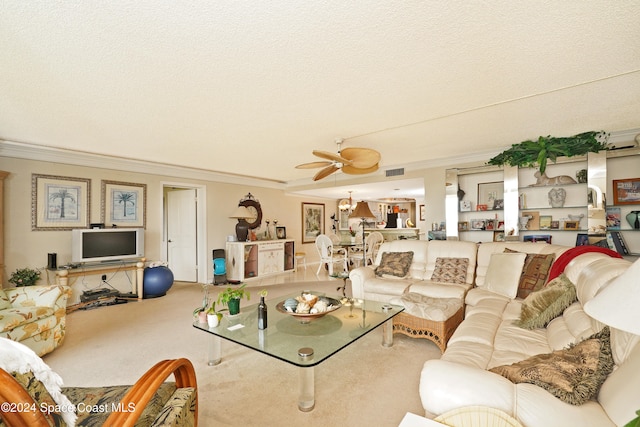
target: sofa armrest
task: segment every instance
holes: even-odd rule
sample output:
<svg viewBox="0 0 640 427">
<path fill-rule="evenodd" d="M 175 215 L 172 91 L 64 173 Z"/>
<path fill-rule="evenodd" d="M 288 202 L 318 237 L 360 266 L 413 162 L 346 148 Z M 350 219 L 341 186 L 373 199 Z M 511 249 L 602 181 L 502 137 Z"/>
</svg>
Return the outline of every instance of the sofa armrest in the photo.
<svg viewBox="0 0 640 427">
<path fill-rule="evenodd" d="M 55 285 L 45 285 L 41 286 L 30 286 L 10 288 L 4 289 L 13 307 L 31 307 L 35 306 L 42 307 L 51 307 L 56 311 L 60 309 L 66 309 L 67 301 L 71 294 L 71 288 L 67 286 Z"/>
<path fill-rule="evenodd" d="M 464 406 L 487 406 L 504 411 L 508 414 L 512 414 L 516 404 L 515 385 L 510 381 L 498 374 L 470 366 L 437 359 L 425 361 L 421 374 L 419 391 L 423 406 L 427 413 L 438 415 Z"/>
<path fill-rule="evenodd" d="M 370 266 L 365 267 L 360 267 L 355 269 L 350 272 L 349 277 L 351 279 L 352 295 L 355 298 L 364 299 L 364 282 L 375 277 L 375 272 L 374 268 Z"/>
</svg>

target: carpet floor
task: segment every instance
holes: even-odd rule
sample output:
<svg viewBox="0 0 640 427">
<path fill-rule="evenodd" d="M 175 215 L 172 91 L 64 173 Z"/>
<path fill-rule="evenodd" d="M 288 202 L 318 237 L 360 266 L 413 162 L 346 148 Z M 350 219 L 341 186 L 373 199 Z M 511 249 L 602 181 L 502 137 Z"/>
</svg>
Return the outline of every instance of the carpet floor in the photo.
<svg viewBox="0 0 640 427">
<path fill-rule="evenodd" d="M 196 369 L 199 397 L 199 424 L 203 426 L 397 426 L 406 412 L 423 413 L 418 391 L 420 371 L 425 360 L 441 357 L 438 348 L 429 341 L 396 334 L 392 348 L 383 348 L 381 327 L 373 331 L 326 360 L 315 368 L 316 407 L 312 412 L 304 413 L 297 409 L 299 371 L 292 365 L 227 341 L 222 342 L 222 362 L 216 366 L 207 366 L 207 334 L 192 327 L 192 310 L 201 304 L 202 290 L 200 285 L 177 282 L 164 297 L 69 313 L 67 317 L 67 332 L 64 343 L 57 349 L 44 357 L 45 362 L 61 375 L 66 386 L 90 386 L 132 384 L 148 369 L 160 359 L 187 357 Z M 320 281 L 313 283 L 281 283 L 268 286 L 268 300 L 303 289 L 316 290 L 335 294 L 335 289 L 342 281 Z M 252 300 L 242 304 L 255 303 L 260 287 L 252 287 Z M 214 298 L 221 287 L 211 287 Z"/>
</svg>

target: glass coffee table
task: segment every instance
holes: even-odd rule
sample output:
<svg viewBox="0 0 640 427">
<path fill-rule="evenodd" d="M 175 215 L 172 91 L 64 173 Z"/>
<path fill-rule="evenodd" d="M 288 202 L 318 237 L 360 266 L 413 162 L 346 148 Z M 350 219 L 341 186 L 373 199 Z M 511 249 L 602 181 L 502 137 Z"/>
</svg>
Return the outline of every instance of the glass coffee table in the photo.
<svg viewBox="0 0 640 427">
<path fill-rule="evenodd" d="M 405 307 L 366 300 L 353 300 L 353 306 L 343 305 L 338 309 L 319 318 L 303 320 L 277 310 L 276 305 L 288 298 L 295 298 L 301 294 L 296 293 L 267 301 L 268 309 L 267 329 L 258 330 L 258 304 L 242 307 L 240 314 L 233 316 L 224 316 L 219 325 L 210 329 L 207 324 L 195 322 L 193 326 L 211 335 L 208 360 L 209 366 L 217 365 L 221 360 L 221 339 L 225 339 L 296 366 L 299 370 L 300 377 L 298 407 L 302 411 L 307 412 L 313 410 L 315 403 L 314 390 L 315 386 L 314 367 L 373 330 L 382 325 L 382 345 L 390 348 L 393 344 L 393 317 L 403 311 Z M 304 291 L 320 296 L 326 296 L 341 300 L 340 296 L 332 296 L 318 291 Z"/>
</svg>

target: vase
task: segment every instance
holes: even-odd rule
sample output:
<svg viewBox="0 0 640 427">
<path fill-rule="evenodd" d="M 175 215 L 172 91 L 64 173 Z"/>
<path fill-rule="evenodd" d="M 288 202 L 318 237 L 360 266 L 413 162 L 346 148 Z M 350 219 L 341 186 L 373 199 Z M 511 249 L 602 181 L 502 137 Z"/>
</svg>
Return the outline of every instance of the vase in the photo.
<svg viewBox="0 0 640 427">
<path fill-rule="evenodd" d="M 630 213 L 626 215 L 626 219 L 630 226 L 635 229 L 640 229 L 640 221 L 639 214 L 640 216 L 640 211 L 631 211 Z"/>
<path fill-rule="evenodd" d="M 214 328 L 218 326 L 219 324 L 219 319 L 218 314 L 207 314 L 207 323 L 210 328 Z"/>
<path fill-rule="evenodd" d="M 239 298 L 237 299 L 232 299 L 228 301 L 228 306 L 230 316 L 231 315 L 235 315 L 239 313 L 240 311 L 240 300 Z"/>
<path fill-rule="evenodd" d="M 201 323 L 207 323 L 207 315 L 205 311 L 200 311 L 198 314 L 198 322 Z"/>
<path fill-rule="evenodd" d="M 356 239 L 355 236 L 351 236 L 353 237 L 350 237 L 350 243 L 354 244 Z"/>
</svg>

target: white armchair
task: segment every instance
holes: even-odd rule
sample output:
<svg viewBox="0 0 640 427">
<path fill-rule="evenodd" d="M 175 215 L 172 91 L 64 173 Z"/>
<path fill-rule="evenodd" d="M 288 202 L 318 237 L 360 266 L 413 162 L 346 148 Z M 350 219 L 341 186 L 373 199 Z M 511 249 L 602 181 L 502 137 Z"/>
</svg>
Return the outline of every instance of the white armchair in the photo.
<svg viewBox="0 0 640 427">
<path fill-rule="evenodd" d="M 320 256 L 320 264 L 316 274 L 319 274 L 323 266 L 327 265 L 330 276 L 333 274 L 333 264 L 338 263 L 342 263 L 343 265 L 344 271 L 348 271 L 348 263 L 346 250 L 342 248 L 334 248 L 334 245 L 330 237 L 321 233 L 316 239 L 315 242 L 316 247 Z"/>
</svg>

